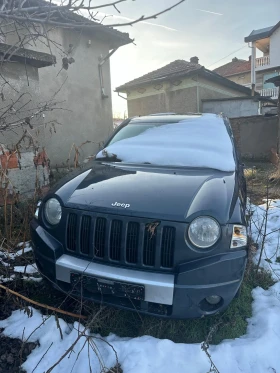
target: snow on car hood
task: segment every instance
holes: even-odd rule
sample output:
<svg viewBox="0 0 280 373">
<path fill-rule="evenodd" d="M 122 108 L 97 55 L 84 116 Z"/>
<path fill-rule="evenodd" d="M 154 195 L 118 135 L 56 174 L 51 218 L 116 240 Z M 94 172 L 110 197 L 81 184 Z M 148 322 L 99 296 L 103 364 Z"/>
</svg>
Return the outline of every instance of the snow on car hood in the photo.
<svg viewBox="0 0 280 373">
<path fill-rule="evenodd" d="M 224 171 L 235 171 L 235 162 L 233 154 L 233 146 L 222 117 L 211 114 L 207 114 L 202 116 L 192 117 L 176 123 L 163 125 L 151 128 L 134 137 L 128 138 L 114 143 L 98 153 L 96 158 L 102 158 L 106 155 L 116 155 L 118 159 L 130 163 L 149 163 L 157 165 L 212 168 Z"/>
</svg>

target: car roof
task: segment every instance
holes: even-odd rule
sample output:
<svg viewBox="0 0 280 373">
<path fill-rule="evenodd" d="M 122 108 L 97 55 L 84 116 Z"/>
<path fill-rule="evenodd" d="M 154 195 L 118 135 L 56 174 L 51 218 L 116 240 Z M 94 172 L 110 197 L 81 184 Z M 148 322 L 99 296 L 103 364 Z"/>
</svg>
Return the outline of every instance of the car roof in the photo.
<svg viewBox="0 0 280 373">
<path fill-rule="evenodd" d="M 176 123 L 183 120 L 200 118 L 204 116 L 206 120 L 209 116 L 213 117 L 217 117 L 217 115 L 215 114 L 194 114 L 192 113 L 190 114 L 179 115 L 175 114 L 169 114 L 163 115 L 165 114 L 155 115 L 150 115 L 146 116 L 134 117 L 130 119 L 129 124 L 133 124 L 158 123 Z"/>
</svg>

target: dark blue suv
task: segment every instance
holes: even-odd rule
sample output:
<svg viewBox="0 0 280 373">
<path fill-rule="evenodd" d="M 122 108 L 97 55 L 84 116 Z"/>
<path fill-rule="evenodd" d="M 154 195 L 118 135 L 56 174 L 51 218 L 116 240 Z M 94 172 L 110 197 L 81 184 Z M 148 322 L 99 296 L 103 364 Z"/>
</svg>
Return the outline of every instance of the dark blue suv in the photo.
<svg viewBox="0 0 280 373">
<path fill-rule="evenodd" d="M 162 115 L 157 115 L 127 119 L 120 125 L 107 142 L 103 150 L 81 170 L 60 181 L 38 205 L 31 227 L 33 250 L 39 270 L 56 288 L 94 301 L 148 314 L 169 318 L 195 318 L 214 314 L 225 309 L 237 293 L 242 281 L 247 259 L 247 234 L 245 214 L 246 200 L 246 183 L 228 119 L 214 114 L 180 115 Z"/>
</svg>

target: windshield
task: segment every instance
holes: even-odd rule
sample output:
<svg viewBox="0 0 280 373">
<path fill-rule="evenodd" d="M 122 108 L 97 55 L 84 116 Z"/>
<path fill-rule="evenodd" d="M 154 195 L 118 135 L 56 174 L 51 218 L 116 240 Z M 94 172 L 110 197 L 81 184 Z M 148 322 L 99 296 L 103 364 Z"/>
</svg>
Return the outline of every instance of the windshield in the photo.
<svg viewBox="0 0 280 373">
<path fill-rule="evenodd" d="M 222 117 L 214 114 L 204 114 L 200 116 L 189 116 L 178 122 L 169 123 L 161 122 L 128 125 L 120 130 L 106 148 L 97 154 L 96 159 L 104 159 L 114 161 L 122 161 L 128 163 L 142 163 L 165 166 L 170 166 L 200 168 L 208 168 L 217 169 L 223 171 L 235 171 L 235 162 L 233 152 L 233 144 L 224 121 Z"/>
<path fill-rule="evenodd" d="M 121 140 L 126 139 L 137 136 L 145 131 L 150 128 L 152 128 L 159 124 L 151 123 L 143 124 L 130 124 L 121 129 L 113 138 L 109 143 L 108 146 L 111 145 L 116 142 Z M 160 124 L 161 126 L 162 124 L 162 123 Z"/>
</svg>

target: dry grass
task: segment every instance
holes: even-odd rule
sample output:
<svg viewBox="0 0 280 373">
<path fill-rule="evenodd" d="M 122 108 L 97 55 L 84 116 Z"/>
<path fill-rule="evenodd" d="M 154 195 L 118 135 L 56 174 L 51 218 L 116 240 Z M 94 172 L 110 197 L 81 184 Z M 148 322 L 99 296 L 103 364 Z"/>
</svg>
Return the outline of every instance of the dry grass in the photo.
<svg viewBox="0 0 280 373">
<path fill-rule="evenodd" d="M 246 167 L 244 172 L 247 182 L 247 188 L 248 196 L 253 204 L 262 204 L 264 199 L 267 194 L 267 187 L 268 189 L 268 193 L 271 199 L 279 198 L 280 194 L 280 172 L 275 173 L 276 169 L 270 162 L 245 162 Z"/>
</svg>

